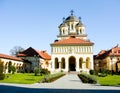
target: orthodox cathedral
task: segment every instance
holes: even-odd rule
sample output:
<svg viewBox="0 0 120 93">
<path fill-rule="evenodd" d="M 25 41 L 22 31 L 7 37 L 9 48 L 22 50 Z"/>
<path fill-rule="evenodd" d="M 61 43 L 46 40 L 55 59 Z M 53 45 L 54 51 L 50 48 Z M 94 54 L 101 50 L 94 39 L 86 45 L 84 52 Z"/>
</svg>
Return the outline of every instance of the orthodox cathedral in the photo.
<svg viewBox="0 0 120 93">
<path fill-rule="evenodd" d="M 50 44 L 51 46 L 51 70 L 52 72 L 65 71 L 65 72 L 74 71 L 78 72 L 81 71 L 87 72 L 91 69 L 94 69 L 93 56 L 93 47 L 94 43 L 87 39 L 87 35 L 85 29 L 85 25 L 81 22 L 81 18 L 79 17 L 78 19 L 74 14 L 73 16 L 73 11 L 71 11 L 71 15 L 66 18 L 63 18 L 63 22 L 59 25 L 59 34 L 57 36 L 57 40 Z"/>
<path fill-rule="evenodd" d="M 17 72 L 25 71 L 27 72 L 34 71 L 35 66 L 36 67 L 50 70 L 52 72 L 58 72 L 62 71 L 67 72 L 72 71 L 81 72 L 79 71 L 87 72 L 91 69 L 94 69 L 93 56 L 93 47 L 94 43 L 87 39 L 87 35 L 86 33 L 84 24 L 81 22 L 81 18 L 78 18 L 74 15 L 72 10 L 71 13 L 67 18 L 63 18 L 63 22 L 59 25 L 59 33 L 57 36 L 57 40 L 50 44 L 51 48 L 51 55 L 47 54 L 46 51 L 39 51 L 31 47 L 21 52 L 17 55 L 17 57 L 10 56 L 8 55 L 0 54 L 0 62 L 3 62 L 4 68 L 4 73 L 8 73 L 8 65 L 10 61 L 14 67 L 15 66 L 17 68 Z"/>
</svg>

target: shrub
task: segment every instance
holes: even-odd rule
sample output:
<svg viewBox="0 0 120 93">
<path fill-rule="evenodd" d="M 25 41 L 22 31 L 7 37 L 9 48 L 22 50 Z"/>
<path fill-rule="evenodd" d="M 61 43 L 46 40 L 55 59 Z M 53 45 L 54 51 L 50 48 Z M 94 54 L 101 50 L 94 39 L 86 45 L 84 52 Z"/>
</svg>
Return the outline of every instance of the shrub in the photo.
<svg viewBox="0 0 120 93">
<path fill-rule="evenodd" d="M 13 62 L 9 61 L 8 66 L 8 72 L 11 73 L 12 69 L 12 63 Z"/>
<path fill-rule="evenodd" d="M 4 80 L 5 78 L 5 74 L 0 73 L 0 80 Z"/>
<path fill-rule="evenodd" d="M 40 68 L 36 67 L 34 69 L 35 76 L 37 76 L 39 73 L 39 69 Z"/>
<path fill-rule="evenodd" d="M 103 73 L 102 73 L 98 73 L 99 78 L 100 77 L 104 77 L 108 75 Z"/>
<path fill-rule="evenodd" d="M 12 73 L 13 75 L 16 71 L 16 70 L 15 66 L 13 66 L 11 67 Z"/>
<path fill-rule="evenodd" d="M 41 69 L 40 73 L 43 74 L 50 74 L 50 70 L 49 72 L 48 69 Z"/>
<path fill-rule="evenodd" d="M 111 71 L 103 68 L 99 70 L 97 74 L 99 77 L 104 77 L 108 75 L 109 74 L 111 74 Z"/>
<path fill-rule="evenodd" d="M 61 72 L 61 73 L 52 74 L 50 75 L 46 75 L 42 81 L 41 80 L 42 83 L 46 82 L 50 82 L 54 81 L 59 78 L 65 75 L 65 74 Z"/>
<path fill-rule="evenodd" d="M 82 74 L 78 74 L 79 78 L 81 79 L 83 83 L 87 83 L 96 84 L 97 82 L 97 78 L 93 75 L 91 75 L 83 73 Z"/>
<path fill-rule="evenodd" d="M 96 74 L 95 73 L 95 71 L 93 70 L 89 70 L 90 75 Z"/>
</svg>

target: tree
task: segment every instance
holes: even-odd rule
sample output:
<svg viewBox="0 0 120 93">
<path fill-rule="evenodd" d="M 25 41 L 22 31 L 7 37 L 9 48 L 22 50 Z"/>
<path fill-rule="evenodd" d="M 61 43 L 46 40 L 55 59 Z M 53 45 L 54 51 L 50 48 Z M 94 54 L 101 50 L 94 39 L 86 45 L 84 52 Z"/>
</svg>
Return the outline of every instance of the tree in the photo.
<svg viewBox="0 0 120 93">
<path fill-rule="evenodd" d="M 34 70 L 35 76 L 37 76 L 40 72 L 38 67 L 35 67 Z"/>
<path fill-rule="evenodd" d="M 8 66 L 8 73 L 11 73 L 12 69 L 12 63 L 13 62 L 9 61 Z"/>
<path fill-rule="evenodd" d="M 17 56 L 17 54 L 23 51 L 25 51 L 23 50 L 25 49 L 20 46 L 14 46 L 16 47 L 12 47 L 14 48 L 10 50 L 11 55 L 13 56 Z"/>
<path fill-rule="evenodd" d="M 3 63 L 0 59 L 0 73 L 3 73 L 4 68 Z"/>
<path fill-rule="evenodd" d="M 3 62 L 0 60 L 0 80 L 6 79 L 5 78 L 5 74 L 3 74 L 4 68 Z"/>
</svg>

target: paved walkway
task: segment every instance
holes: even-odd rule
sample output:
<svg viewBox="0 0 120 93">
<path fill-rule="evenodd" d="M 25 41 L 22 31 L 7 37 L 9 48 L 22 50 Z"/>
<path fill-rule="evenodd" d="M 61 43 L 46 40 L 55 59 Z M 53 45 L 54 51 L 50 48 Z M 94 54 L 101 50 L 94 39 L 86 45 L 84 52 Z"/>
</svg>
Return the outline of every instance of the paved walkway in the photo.
<svg viewBox="0 0 120 93">
<path fill-rule="evenodd" d="M 95 89 L 110 90 L 120 90 L 120 87 L 105 86 L 100 86 L 97 84 L 83 84 L 76 74 L 68 74 L 64 76 L 63 77 L 51 83 L 43 83 L 29 84 L 12 84 L 0 83 L 0 85 L 4 85 L 15 86 L 19 87 L 32 88 L 40 88 L 55 89 Z"/>
</svg>

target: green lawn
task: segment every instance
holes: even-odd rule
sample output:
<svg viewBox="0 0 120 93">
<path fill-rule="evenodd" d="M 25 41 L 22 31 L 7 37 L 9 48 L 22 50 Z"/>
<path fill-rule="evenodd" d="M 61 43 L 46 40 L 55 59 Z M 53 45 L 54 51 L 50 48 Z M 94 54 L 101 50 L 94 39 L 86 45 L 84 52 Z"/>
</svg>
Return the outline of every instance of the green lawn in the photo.
<svg viewBox="0 0 120 93">
<path fill-rule="evenodd" d="M 120 85 L 120 75 L 115 75 L 111 76 L 113 75 L 109 75 L 105 77 L 98 77 L 98 83 L 105 86 L 115 86 Z"/>
<path fill-rule="evenodd" d="M 25 84 L 31 84 L 39 82 L 40 80 L 44 78 L 44 76 L 34 76 L 34 73 L 23 73 L 25 74 L 21 73 L 18 73 L 14 74 L 10 74 L 8 79 L 7 76 L 9 74 L 7 74 L 5 79 L 4 80 L 0 80 L 0 82 L 8 83 L 12 83 Z"/>
</svg>

